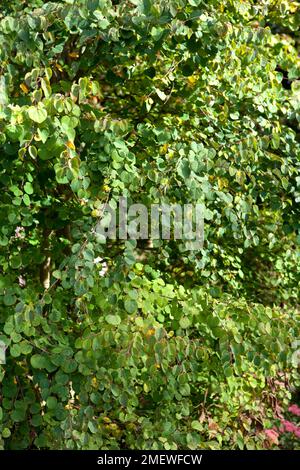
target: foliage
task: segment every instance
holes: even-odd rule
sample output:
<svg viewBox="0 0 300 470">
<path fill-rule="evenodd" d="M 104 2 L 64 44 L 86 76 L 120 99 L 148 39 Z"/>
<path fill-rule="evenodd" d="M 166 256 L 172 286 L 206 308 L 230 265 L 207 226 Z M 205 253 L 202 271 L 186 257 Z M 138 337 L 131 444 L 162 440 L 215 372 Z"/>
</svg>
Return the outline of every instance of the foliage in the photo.
<svg viewBox="0 0 300 470">
<path fill-rule="evenodd" d="M 285 387 L 299 384 L 291 344 L 299 338 L 299 187 L 300 60 L 297 52 L 300 11 L 298 2 L 239 0 L 131 0 L 70 0 L 47 2 L 35 1 L 0 3 L 0 127 L 1 133 L 0 192 L 0 309 L 1 339 L 7 346 L 7 365 L 0 366 L 2 447 L 15 449 L 26 448 L 166 448 L 263 448 L 265 440 L 262 430 L 274 416 L 274 395 L 286 405 L 290 396 Z M 129 203 L 205 203 L 205 247 L 198 252 L 188 251 L 184 242 L 157 240 L 151 250 L 133 240 L 104 242 L 94 229 L 101 215 L 101 203 L 116 203 L 120 195 L 128 196 Z"/>
<path fill-rule="evenodd" d="M 298 425 L 299 421 L 300 412 L 300 408 L 295 404 L 289 405 L 288 412 L 288 419 L 281 415 L 281 417 L 278 421 L 278 426 L 271 429 L 266 430 L 265 433 L 269 442 L 270 446 L 278 445 L 280 449 L 299 450 L 300 428 Z"/>
<path fill-rule="evenodd" d="M 262 448 L 265 437 L 260 428 L 273 418 L 273 396 L 287 404 L 286 381 L 293 377 L 291 338 L 299 335 L 299 329 L 295 330 L 295 319 L 291 313 L 283 315 L 282 311 L 226 297 L 222 301 L 211 298 L 201 289 L 186 290 L 182 287 L 163 283 L 162 278 L 142 275 L 139 269 L 125 288 L 115 280 L 102 279 L 95 285 L 90 303 L 76 311 L 76 325 L 66 314 L 60 315 L 61 309 L 53 310 L 48 318 L 28 309 L 11 314 L 3 330 L 10 339 L 10 355 L 7 366 L 14 367 L 14 376 L 4 375 L 3 382 L 4 438 L 8 430 L 14 430 L 9 442 L 12 448 L 28 447 L 73 448 L 163 448 L 167 449 L 184 448 Z"/>
</svg>

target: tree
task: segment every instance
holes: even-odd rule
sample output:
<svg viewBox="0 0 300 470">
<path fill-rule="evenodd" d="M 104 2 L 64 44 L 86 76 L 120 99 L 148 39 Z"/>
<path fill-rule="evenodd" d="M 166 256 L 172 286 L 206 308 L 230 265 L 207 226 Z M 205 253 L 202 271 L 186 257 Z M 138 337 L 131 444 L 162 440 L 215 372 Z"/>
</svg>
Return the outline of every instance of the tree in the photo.
<svg viewBox="0 0 300 470">
<path fill-rule="evenodd" d="M 299 314 L 294 308 L 299 296 L 299 80 L 300 63 L 293 38 L 281 33 L 280 27 L 296 30 L 300 10 L 297 2 L 188 0 L 134 1 L 87 0 L 47 2 L 2 2 L 0 28 L 1 52 L 0 106 L 1 152 L 0 310 L 1 340 L 7 347 L 7 364 L 0 367 L 3 447 L 12 448 L 194 448 L 262 448 L 265 437 L 257 429 L 257 419 L 267 422 L 273 415 L 270 397 L 274 390 L 285 401 L 286 392 L 282 377 L 297 386 L 296 365 L 291 365 L 292 342 L 299 337 Z M 150 250 L 133 240 L 104 242 L 95 230 L 104 202 L 116 203 L 123 194 L 130 203 L 201 203 L 205 205 L 205 245 L 201 251 L 186 251 L 185 242 L 156 240 Z M 292 87 L 285 89 L 281 69 L 287 71 Z M 284 302 L 290 308 L 278 309 Z"/>
</svg>

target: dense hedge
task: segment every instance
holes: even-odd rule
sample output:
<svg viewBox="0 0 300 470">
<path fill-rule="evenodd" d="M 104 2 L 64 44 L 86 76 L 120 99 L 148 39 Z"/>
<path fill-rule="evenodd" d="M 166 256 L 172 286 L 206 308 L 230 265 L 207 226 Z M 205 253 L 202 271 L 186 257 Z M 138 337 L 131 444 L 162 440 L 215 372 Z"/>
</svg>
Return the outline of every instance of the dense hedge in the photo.
<svg viewBox="0 0 300 470">
<path fill-rule="evenodd" d="M 300 60 L 298 56 L 300 10 L 298 2 L 278 0 L 168 0 L 154 1 L 66 0 L 51 2 L 35 0 L 0 2 L 0 144 L 1 148 L 0 173 L 0 339 L 6 346 L 6 364 L 0 365 L 0 446 L 7 449 L 50 448 L 228 449 L 263 448 L 278 444 L 265 433 L 282 415 L 299 383 L 295 353 L 299 336 L 300 151 L 299 134 L 300 110 Z M 104 242 L 95 230 L 104 202 L 116 203 L 122 194 L 131 203 L 200 203 L 205 205 L 205 241 L 203 249 L 189 252 L 184 241 L 155 240 L 150 246 L 133 240 Z"/>
</svg>

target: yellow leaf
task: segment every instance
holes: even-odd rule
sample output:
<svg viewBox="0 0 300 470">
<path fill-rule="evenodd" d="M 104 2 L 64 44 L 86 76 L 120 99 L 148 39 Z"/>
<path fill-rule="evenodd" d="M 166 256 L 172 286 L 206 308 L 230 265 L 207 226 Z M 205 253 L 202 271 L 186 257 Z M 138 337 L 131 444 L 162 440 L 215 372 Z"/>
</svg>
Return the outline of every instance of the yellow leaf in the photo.
<svg viewBox="0 0 300 470">
<path fill-rule="evenodd" d="M 168 144 L 165 144 L 161 146 L 160 149 L 160 153 L 162 154 L 166 154 L 168 150 Z"/>
<path fill-rule="evenodd" d="M 69 57 L 74 58 L 78 58 L 79 56 L 80 55 L 76 52 L 71 52 L 67 55 L 69 55 Z"/>
<path fill-rule="evenodd" d="M 236 173 L 235 178 L 237 182 L 241 185 L 244 183 L 245 179 L 246 179 L 245 174 L 243 171 L 238 170 Z"/>
<path fill-rule="evenodd" d="M 299 4 L 298 2 L 293 2 L 289 4 L 289 10 L 292 12 L 290 13 L 295 13 L 298 9 L 300 5 Z"/>
<path fill-rule="evenodd" d="M 66 145 L 67 145 L 67 147 L 73 150 L 75 150 L 75 146 L 73 142 L 69 141 L 68 141 Z"/>
<path fill-rule="evenodd" d="M 228 180 L 226 178 L 222 178 L 218 177 L 217 179 L 218 183 L 218 186 L 221 191 L 224 188 L 228 187 Z"/>
<path fill-rule="evenodd" d="M 187 79 L 188 83 L 190 86 L 194 86 L 197 80 L 197 79 L 193 74 L 191 77 L 190 75 Z"/>
<path fill-rule="evenodd" d="M 91 216 L 96 218 L 99 217 L 100 217 L 101 213 L 98 209 L 94 209 L 93 211 L 92 209 Z"/>
<path fill-rule="evenodd" d="M 92 380 L 92 386 L 95 388 L 97 388 L 98 384 L 96 377 L 93 377 Z"/>
<path fill-rule="evenodd" d="M 152 328 L 148 330 L 146 334 L 146 337 L 149 337 L 155 334 L 155 330 L 156 329 Z"/>
<path fill-rule="evenodd" d="M 110 429 L 114 430 L 118 429 L 118 425 L 116 423 L 112 423 L 109 425 Z"/>
<path fill-rule="evenodd" d="M 21 83 L 23 84 L 20 84 L 20 87 L 23 92 L 27 94 L 29 92 L 29 88 L 27 87 L 25 83 Z"/>
</svg>

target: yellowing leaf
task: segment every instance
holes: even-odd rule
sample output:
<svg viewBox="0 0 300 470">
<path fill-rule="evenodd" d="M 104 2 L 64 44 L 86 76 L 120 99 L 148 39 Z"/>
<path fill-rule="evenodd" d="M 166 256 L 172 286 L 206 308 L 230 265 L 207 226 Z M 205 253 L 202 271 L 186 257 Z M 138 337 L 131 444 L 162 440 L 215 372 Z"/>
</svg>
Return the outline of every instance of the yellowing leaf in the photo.
<svg viewBox="0 0 300 470">
<path fill-rule="evenodd" d="M 165 144 L 161 146 L 160 149 L 160 153 L 162 154 L 166 154 L 168 150 L 168 144 Z"/>
<path fill-rule="evenodd" d="M 91 216 L 96 218 L 99 217 L 100 217 L 101 213 L 98 209 L 94 209 L 91 213 Z"/>
<path fill-rule="evenodd" d="M 228 180 L 225 178 L 219 178 L 217 179 L 218 183 L 218 186 L 221 191 L 222 189 L 227 187 L 228 185 Z"/>
<path fill-rule="evenodd" d="M 191 77 L 190 75 L 187 79 L 189 85 L 191 86 L 195 85 L 195 84 L 197 80 L 197 79 L 193 74 Z"/>
<path fill-rule="evenodd" d="M 75 146 L 73 142 L 69 141 L 66 143 L 66 144 L 68 148 L 73 149 L 71 150 L 75 150 Z"/>
<path fill-rule="evenodd" d="M 92 379 L 92 386 L 95 388 L 97 388 L 98 384 L 97 379 L 98 378 L 94 377 Z"/>
<path fill-rule="evenodd" d="M 236 172 L 236 176 L 235 178 L 237 182 L 241 185 L 244 183 L 245 179 L 246 179 L 245 174 L 243 171 L 239 170 Z"/>
<path fill-rule="evenodd" d="M 295 13 L 299 8 L 299 3 L 297 2 L 291 2 L 288 6 L 291 13 Z"/>
<path fill-rule="evenodd" d="M 146 334 L 146 337 L 149 337 L 155 334 L 155 330 L 156 329 L 152 328 L 148 330 Z"/>
<path fill-rule="evenodd" d="M 29 88 L 27 87 L 25 83 L 21 83 L 23 84 L 20 84 L 20 87 L 23 92 L 27 94 L 29 92 Z"/>
</svg>

